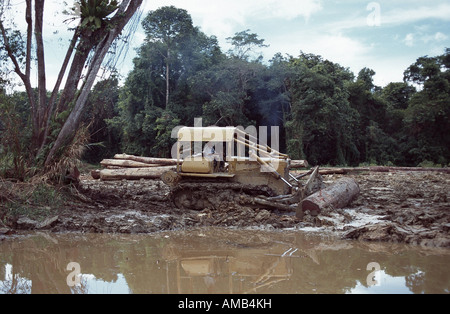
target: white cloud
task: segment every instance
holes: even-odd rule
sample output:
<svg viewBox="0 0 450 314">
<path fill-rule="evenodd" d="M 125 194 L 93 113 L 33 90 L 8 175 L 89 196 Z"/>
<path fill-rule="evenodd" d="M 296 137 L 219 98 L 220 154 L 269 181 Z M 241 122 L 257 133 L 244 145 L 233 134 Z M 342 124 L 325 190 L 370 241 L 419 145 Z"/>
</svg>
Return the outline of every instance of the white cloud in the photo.
<svg viewBox="0 0 450 314">
<path fill-rule="evenodd" d="M 333 62 L 338 63 L 345 67 L 350 67 L 352 71 L 357 72 L 363 68 L 370 65 L 364 61 L 373 49 L 372 45 L 366 45 L 359 41 L 341 34 L 337 34 L 314 32 L 306 32 L 299 30 L 296 32 L 280 35 L 275 33 L 272 37 L 268 37 L 266 41 L 271 46 L 264 50 L 266 59 L 270 59 L 275 53 L 279 52 L 291 55 L 295 57 L 299 55 L 302 50 L 305 53 L 310 53 L 319 55 Z"/>
<path fill-rule="evenodd" d="M 246 28 L 248 20 L 253 19 L 261 20 L 272 19 L 276 19 L 291 20 L 297 18 L 303 18 L 307 20 L 315 13 L 322 9 L 321 0 L 299 0 L 295 1 L 289 0 L 231 0 L 218 2 L 209 0 L 173 0 L 169 1 L 159 0 L 147 0 L 144 6 L 144 12 L 157 9 L 162 6 L 166 6 L 173 5 L 179 8 L 186 9 L 192 16 L 195 24 L 201 27 L 203 31 L 211 35 L 215 35 L 219 37 L 227 37 L 232 36 L 235 32 Z"/>
<path fill-rule="evenodd" d="M 319 54 L 323 56 L 331 61 L 339 63 L 345 66 L 358 63 L 360 62 L 362 57 L 370 51 L 370 47 L 366 46 L 354 39 L 339 34 L 337 35 L 326 35 L 313 38 L 310 42 L 305 45 L 306 51 L 310 51 Z"/>
<path fill-rule="evenodd" d="M 438 32 L 434 34 L 430 34 L 419 32 L 415 32 L 417 33 L 408 33 L 404 39 L 403 42 L 406 46 L 411 47 L 415 46 L 418 42 L 429 45 L 433 44 L 437 44 L 439 45 L 443 42 L 449 39 L 449 37 L 445 34 L 441 32 Z"/>
<path fill-rule="evenodd" d="M 450 21 L 450 4 L 443 3 L 437 6 L 434 2 L 428 2 L 431 4 L 425 5 L 416 5 L 412 2 L 409 6 L 395 7 L 395 3 L 388 5 L 384 3 L 380 5 L 380 25 L 376 26 L 389 27 L 413 23 L 429 19 L 435 19 L 443 21 Z M 336 20 L 328 22 L 326 27 L 330 28 L 337 32 L 357 28 L 368 27 L 368 18 L 374 13 L 366 10 L 356 16 L 342 15 L 342 19 L 337 18 Z"/>
<path fill-rule="evenodd" d="M 409 34 L 408 33 L 403 41 L 404 42 L 406 46 L 410 47 L 414 46 L 414 34 L 410 33 Z"/>
<path fill-rule="evenodd" d="M 291 20 L 300 17 L 302 17 L 308 20 L 312 14 L 322 10 L 322 6 L 321 1 L 317 0 L 302 0 L 298 1 L 286 0 L 268 0 L 260 1 L 252 0 L 247 2 L 250 4 L 247 8 L 249 13 L 261 19 L 270 18 L 277 18 Z"/>
<path fill-rule="evenodd" d="M 441 42 L 439 41 L 444 41 L 448 39 L 448 36 L 440 32 L 437 32 L 434 36 L 434 38 L 435 40 Z"/>
<path fill-rule="evenodd" d="M 421 20 L 430 19 L 437 19 L 445 21 L 450 21 L 450 4 L 444 3 L 436 6 L 434 2 L 428 2 L 431 4 L 427 6 L 423 5 L 419 7 L 414 7 L 411 5 L 412 8 L 408 9 L 402 8 L 397 8 L 387 12 L 382 11 L 381 20 L 382 25 L 396 25 L 409 23 L 413 23 Z"/>
</svg>

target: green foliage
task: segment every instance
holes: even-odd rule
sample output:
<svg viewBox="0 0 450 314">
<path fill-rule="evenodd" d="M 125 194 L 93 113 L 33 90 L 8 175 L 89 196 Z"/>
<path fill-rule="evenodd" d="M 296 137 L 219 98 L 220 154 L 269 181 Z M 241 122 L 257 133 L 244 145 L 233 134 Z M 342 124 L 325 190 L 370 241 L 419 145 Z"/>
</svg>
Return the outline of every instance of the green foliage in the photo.
<svg viewBox="0 0 450 314">
<path fill-rule="evenodd" d="M 29 160 L 26 159 L 28 149 L 30 144 L 31 130 L 29 123 L 30 112 L 26 102 L 23 93 L 16 93 L 9 97 L 0 92 L 0 176 L 5 177 L 18 179 L 23 181 L 25 179 L 29 164 Z"/>
<path fill-rule="evenodd" d="M 206 125 L 229 126 L 248 126 L 256 123 L 254 117 L 258 114 L 256 105 L 253 95 L 258 87 L 258 77 L 264 67 L 258 63 L 251 63 L 238 59 L 231 58 L 225 60 L 218 64 L 196 74 L 191 80 L 191 84 L 197 93 L 202 93 L 204 101 L 203 106 L 203 118 Z"/>
<path fill-rule="evenodd" d="M 173 129 L 180 125 L 180 119 L 171 111 L 166 110 L 162 112 L 161 117 L 156 119 L 155 124 L 155 129 L 154 129 L 157 133 L 155 140 L 156 142 L 153 148 L 158 152 L 157 157 L 170 157 L 171 153 L 171 149 L 176 140 L 171 137 Z"/>
<path fill-rule="evenodd" d="M 143 21 L 142 25 L 146 33 L 148 42 L 161 42 L 167 47 L 171 48 L 174 45 L 180 45 L 184 39 L 186 39 L 194 30 L 191 17 L 186 10 L 180 9 L 173 6 L 168 6 L 157 9 L 159 10 L 150 12 Z"/>
<path fill-rule="evenodd" d="M 87 148 L 84 159 L 89 162 L 95 164 L 106 158 L 110 158 L 112 154 L 120 153 L 120 133 L 114 128 L 108 126 L 107 121 L 114 118 L 118 112 L 116 107 L 119 97 L 119 83 L 117 77 L 113 76 L 111 78 L 98 82 L 94 88 L 89 98 L 86 111 L 81 122 L 90 126 L 89 131 L 91 135 L 90 140 L 91 144 Z"/>
<path fill-rule="evenodd" d="M 348 100 L 347 83 L 353 79 L 353 74 L 342 67 L 318 56 L 303 53 L 297 58 L 291 58 L 289 63 L 294 72 L 291 77 L 290 86 L 292 101 L 292 108 L 286 125 L 288 140 L 288 153 L 295 158 L 305 158 L 312 164 L 348 164 L 358 157 L 358 152 L 354 144 L 355 136 L 350 126 L 354 124 L 358 117 L 357 111 L 351 108 Z"/>
<path fill-rule="evenodd" d="M 253 50 L 256 48 L 264 48 L 269 46 L 263 43 L 266 41 L 263 39 L 259 39 L 257 34 L 253 33 L 248 33 L 251 31 L 248 29 L 237 33 L 232 37 L 227 38 L 228 41 L 233 47 L 229 52 L 230 55 L 236 58 L 248 61 L 251 54 L 257 53 Z M 262 56 L 258 56 L 255 60 L 259 60 Z"/>
<path fill-rule="evenodd" d="M 411 148 L 409 152 L 416 163 L 426 160 L 436 163 L 444 164 L 448 164 L 450 160 L 450 139 L 448 135 L 450 132 L 450 67 L 449 61 L 450 57 L 450 50 L 447 48 L 445 54 L 437 57 L 421 57 L 405 71 L 405 81 L 415 83 L 420 85 L 422 90 L 411 97 L 408 108 L 405 111 L 405 117 L 404 121 L 410 140 L 418 144 Z"/>
<path fill-rule="evenodd" d="M 392 156 L 386 156 L 385 148 L 392 144 L 392 140 L 389 135 L 384 132 L 387 120 L 387 102 L 380 95 L 379 89 L 373 83 L 374 70 L 365 68 L 360 71 L 356 80 L 348 84 L 349 100 L 351 107 L 357 111 L 359 115 L 358 119 L 354 125 L 358 135 L 354 142 L 360 154 L 360 160 L 376 162 L 382 164 L 390 160 Z"/>
<path fill-rule="evenodd" d="M 79 0 L 79 4 L 81 19 L 81 27 L 84 29 L 88 29 L 93 32 L 99 29 L 104 28 L 109 26 L 110 21 L 108 18 L 113 12 L 117 10 L 118 6 L 118 0 Z"/>
</svg>

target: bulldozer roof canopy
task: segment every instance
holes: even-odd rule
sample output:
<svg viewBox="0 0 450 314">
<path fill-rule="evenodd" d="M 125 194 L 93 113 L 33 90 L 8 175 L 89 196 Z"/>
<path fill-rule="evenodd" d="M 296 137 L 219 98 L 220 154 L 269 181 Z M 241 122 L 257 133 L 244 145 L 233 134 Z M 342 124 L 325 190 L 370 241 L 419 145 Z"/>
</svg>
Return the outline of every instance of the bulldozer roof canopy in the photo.
<svg viewBox="0 0 450 314">
<path fill-rule="evenodd" d="M 178 141 L 183 142 L 231 142 L 235 139 L 235 135 L 238 131 L 238 128 L 234 127 L 182 127 L 178 132 Z"/>
</svg>

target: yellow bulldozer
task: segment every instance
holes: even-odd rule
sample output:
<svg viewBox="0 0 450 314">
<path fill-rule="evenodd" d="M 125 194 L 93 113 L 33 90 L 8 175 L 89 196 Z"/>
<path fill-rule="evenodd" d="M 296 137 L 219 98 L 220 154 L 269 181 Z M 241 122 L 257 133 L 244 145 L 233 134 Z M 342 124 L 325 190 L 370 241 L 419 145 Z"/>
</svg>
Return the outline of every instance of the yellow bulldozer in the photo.
<svg viewBox="0 0 450 314">
<path fill-rule="evenodd" d="M 206 208 L 214 208 L 236 202 L 248 206 L 267 207 L 284 211 L 296 211 L 297 205 L 304 197 L 313 193 L 321 183 L 319 179 L 317 168 L 310 175 L 308 181 L 304 184 L 290 173 L 291 161 L 288 155 L 279 152 L 264 144 L 258 144 L 258 138 L 240 128 L 230 127 L 225 128 L 215 127 L 185 127 L 178 130 L 178 140 L 175 146 L 177 164 L 175 170 L 166 172 L 162 176 L 162 181 L 171 188 L 170 196 L 175 206 L 181 209 L 202 210 Z"/>
</svg>

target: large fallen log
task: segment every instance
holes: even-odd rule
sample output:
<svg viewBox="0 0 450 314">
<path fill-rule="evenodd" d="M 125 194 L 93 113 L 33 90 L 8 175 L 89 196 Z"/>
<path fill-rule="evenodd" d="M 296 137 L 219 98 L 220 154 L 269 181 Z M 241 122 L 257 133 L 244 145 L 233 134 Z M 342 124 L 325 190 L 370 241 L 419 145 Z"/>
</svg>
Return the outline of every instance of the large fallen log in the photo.
<svg viewBox="0 0 450 314">
<path fill-rule="evenodd" d="M 175 168 L 171 166 L 167 167 L 147 168 L 134 168 L 112 169 L 104 169 L 100 171 L 100 179 L 103 181 L 116 181 L 125 180 L 156 179 L 160 179 L 161 175 L 165 172 L 169 170 L 175 170 Z"/>
<path fill-rule="evenodd" d="M 388 173 L 389 172 L 435 172 L 450 173 L 450 168 L 432 168 L 410 167 L 394 167 L 374 166 L 369 167 L 344 168 L 323 168 L 318 172 L 322 175 L 341 174 L 348 174 L 366 172 L 373 172 L 377 173 L 384 172 Z M 306 176 L 311 172 L 298 170 L 293 170 L 292 172 L 297 179 Z"/>
<path fill-rule="evenodd" d="M 297 217 L 302 219 L 306 211 L 309 211 L 310 215 L 315 216 L 319 215 L 323 209 L 330 207 L 336 209 L 346 207 L 360 192 L 360 188 L 354 179 L 350 178 L 342 178 L 332 185 L 313 194 L 306 198 L 301 202 L 299 204 L 297 210 Z"/>
<path fill-rule="evenodd" d="M 437 172 L 450 173 L 450 168 L 436 168 L 416 167 L 390 167 L 377 166 L 373 167 L 369 167 L 370 171 L 373 172 Z"/>
<path fill-rule="evenodd" d="M 100 164 L 104 167 L 109 167 L 130 168 L 142 168 L 159 167 L 162 165 L 160 164 L 151 164 L 130 160 L 109 159 L 104 159 Z"/>
<path fill-rule="evenodd" d="M 139 162 L 147 164 L 154 164 L 166 166 L 174 166 L 177 164 L 177 160 L 175 159 L 158 158 L 148 157 L 140 157 L 131 155 L 123 154 L 118 154 L 114 156 L 114 159 L 125 160 L 127 160 Z"/>
</svg>

